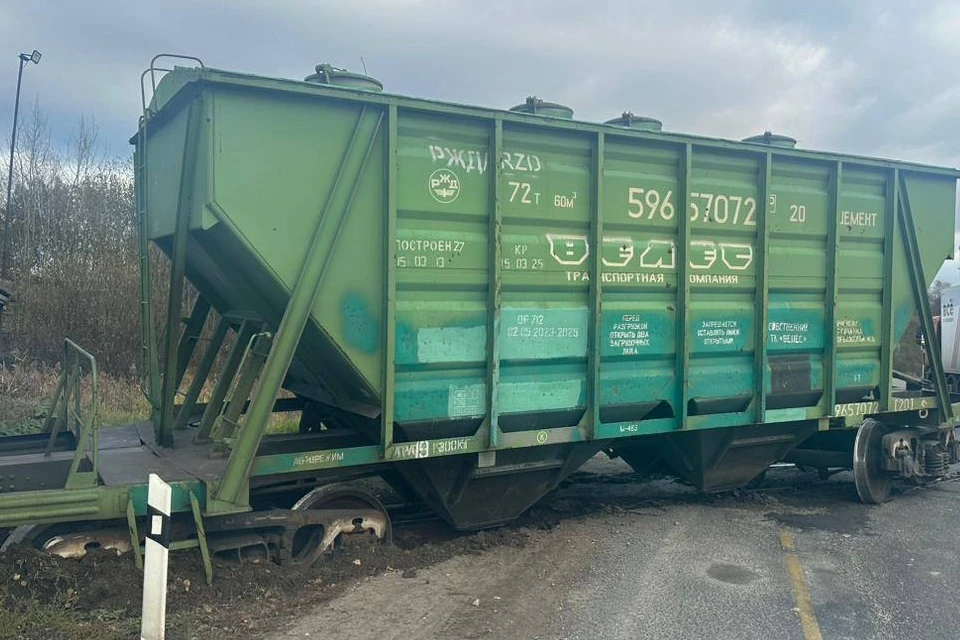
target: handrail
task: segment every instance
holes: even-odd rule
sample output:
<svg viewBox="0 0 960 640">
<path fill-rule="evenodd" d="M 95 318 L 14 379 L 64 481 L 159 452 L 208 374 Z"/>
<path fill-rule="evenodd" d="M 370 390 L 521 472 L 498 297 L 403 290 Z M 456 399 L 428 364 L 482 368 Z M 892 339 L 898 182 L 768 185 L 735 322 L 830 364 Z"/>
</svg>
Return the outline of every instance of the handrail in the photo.
<svg viewBox="0 0 960 640">
<path fill-rule="evenodd" d="M 64 339 L 62 368 L 56 389 L 47 414 L 46 428 L 50 433 L 44 456 L 50 456 L 59 433 L 67 428 L 76 436 L 76 447 L 66 483 L 67 488 L 79 486 L 95 486 L 98 467 L 98 441 L 100 393 L 99 374 L 96 358 L 70 339 Z M 83 410 L 82 378 L 90 376 L 90 394 L 86 417 Z M 79 472 L 80 464 L 88 451 L 92 465 L 92 471 Z"/>
<path fill-rule="evenodd" d="M 146 120 L 147 108 L 146 90 L 144 82 L 148 73 L 150 75 L 151 85 L 151 99 L 156 89 L 157 81 L 156 72 L 169 72 L 173 70 L 156 66 L 156 61 L 162 58 L 167 58 L 179 60 L 190 60 L 198 63 L 201 69 L 206 68 L 203 62 L 199 57 L 177 54 L 161 53 L 156 55 L 151 59 L 149 67 L 143 71 L 140 78 L 141 98 L 143 117 Z"/>
</svg>

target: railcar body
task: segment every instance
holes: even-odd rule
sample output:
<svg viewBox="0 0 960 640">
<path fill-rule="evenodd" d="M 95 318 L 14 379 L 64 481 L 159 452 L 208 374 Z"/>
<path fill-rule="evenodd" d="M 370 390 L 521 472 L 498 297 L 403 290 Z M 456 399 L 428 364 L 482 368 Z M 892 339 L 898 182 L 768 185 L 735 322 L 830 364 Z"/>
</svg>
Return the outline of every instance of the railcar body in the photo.
<svg viewBox="0 0 960 640">
<path fill-rule="evenodd" d="M 143 257 L 152 241 L 170 257 L 170 298 L 152 301 L 149 271 L 143 271 L 143 311 L 166 304 L 169 330 L 157 337 L 145 321 L 144 358 L 154 413 L 149 423 L 114 429 L 63 429 L 69 418 L 50 421 L 50 447 L 62 449 L 62 486 L 25 487 L 0 495 L 0 524 L 140 516 L 148 461 L 173 478 L 176 509 L 232 523 L 264 493 L 376 473 L 409 490 L 455 526 L 466 530 L 512 520 L 598 451 L 622 456 L 639 471 L 667 469 L 710 491 L 741 487 L 778 459 L 822 467 L 853 467 L 864 500 L 884 500 L 890 475 L 935 476 L 957 458 L 950 393 L 940 368 L 929 391 L 896 392 L 892 384 L 893 349 L 917 309 L 924 326 L 932 322 L 925 300 L 927 279 L 952 252 L 957 170 L 799 149 L 789 137 L 767 134 L 734 142 L 662 131 L 659 121 L 627 114 L 603 124 L 576 121 L 568 108 L 532 98 L 510 110 L 485 109 L 389 95 L 374 80 L 322 65 L 304 82 L 203 68 L 175 68 L 157 83 L 135 138 L 137 203 Z M 272 411 L 301 410 L 299 434 L 265 435 Z M 187 280 L 199 294 L 191 311 L 182 306 Z M 28 493 L 60 506 L 43 512 L 27 501 Z M 213 386 L 212 396 L 200 402 L 203 385 Z M 206 322 L 209 340 L 198 339 Z"/>
</svg>

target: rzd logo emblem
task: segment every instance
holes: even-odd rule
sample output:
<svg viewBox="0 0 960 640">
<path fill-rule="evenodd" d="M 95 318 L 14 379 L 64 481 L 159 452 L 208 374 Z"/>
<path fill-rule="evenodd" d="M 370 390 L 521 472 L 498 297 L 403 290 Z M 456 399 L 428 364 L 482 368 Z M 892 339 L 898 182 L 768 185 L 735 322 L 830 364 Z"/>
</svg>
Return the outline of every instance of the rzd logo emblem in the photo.
<svg viewBox="0 0 960 640">
<path fill-rule="evenodd" d="M 428 181 L 429 190 L 433 198 L 439 202 L 445 204 L 451 203 L 456 200 L 460 192 L 461 186 L 459 179 L 453 171 L 445 168 L 441 168 L 436 170 L 430 174 Z"/>
</svg>

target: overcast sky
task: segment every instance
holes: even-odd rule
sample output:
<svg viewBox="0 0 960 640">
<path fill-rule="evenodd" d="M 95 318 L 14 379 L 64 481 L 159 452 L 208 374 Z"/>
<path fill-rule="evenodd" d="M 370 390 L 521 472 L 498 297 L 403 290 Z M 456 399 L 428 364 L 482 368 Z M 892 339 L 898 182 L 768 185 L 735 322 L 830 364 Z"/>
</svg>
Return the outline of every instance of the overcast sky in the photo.
<svg viewBox="0 0 960 640">
<path fill-rule="evenodd" d="M 110 153 L 129 154 L 126 142 L 140 113 L 139 74 L 156 52 L 195 54 L 209 66 L 293 78 L 304 78 L 319 61 L 362 71 L 361 56 L 369 73 L 382 81 L 389 92 L 494 107 L 510 107 L 531 94 L 572 106 L 578 119 L 604 121 L 626 110 L 663 119 L 665 129 L 737 139 L 767 130 L 794 136 L 805 147 L 960 167 L 960 3 L 956 0 L 691 0 L 668 2 L 619 1 L 337 0 L 232 1 L 168 0 L 162 3 L 131 0 L 0 0 L 0 129 L 8 136 L 19 51 L 42 50 L 43 60 L 25 71 L 22 105 L 38 98 L 57 139 L 66 141 L 81 114 L 94 114 Z"/>
</svg>

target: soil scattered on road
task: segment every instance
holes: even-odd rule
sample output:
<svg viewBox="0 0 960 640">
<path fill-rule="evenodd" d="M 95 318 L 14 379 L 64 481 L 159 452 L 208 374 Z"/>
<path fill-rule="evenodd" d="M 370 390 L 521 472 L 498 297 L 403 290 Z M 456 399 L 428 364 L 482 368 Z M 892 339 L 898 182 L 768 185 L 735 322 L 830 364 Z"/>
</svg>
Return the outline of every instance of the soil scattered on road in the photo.
<svg viewBox="0 0 960 640">
<path fill-rule="evenodd" d="M 528 517 L 516 525 L 470 534 L 458 534 L 436 521 L 401 528 L 392 545 L 353 544 L 310 566 L 279 566 L 271 562 L 240 565 L 222 560 L 215 563 L 213 586 L 206 585 L 198 552 L 173 552 L 170 557 L 167 637 L 173 640 L 192 638 L 217 639 L 253 636 L 276 627 L 277 621 L 337 595 L 351 580 L 395 570 L 414 578 L 419 569 L 458 555 L 477 554 L 498 546 L 524 546 L 535 531 L 549 525 L 548 519 Z M 0 556 L 0 638 L 38 639 L 96 637 L 100 640 L 130 638 L 138 630 L 141 602 L 142 577 L 129 554 L 118 556 L 110 551 L 91 551 L 81 559 L 63 559 L 26 547 L 12 547 Z"/>
<path fill-rule="evenodd" d="M 277 628 L 282 621 L 336 596 L 358 579 L 397 570 L 403 578 L 416 578 L 419 570 L 451 558 L 504 546 L 524 547 L 563 521 L 604 513 L 639 513 L 656 517 L 671 505 L 694 503 L 721 508 L 741 506 L 775 506 L 784 495 L 774 488 L 775 498 L 763 491 L 743 491 L 709 496 L 677 486 L 667 494 L 649 491 L 645 480 L 631 473 L 595 473 L 580 471 L 562 484 L 561 488 L 509 526 L 468 534 L 458 533 L 439 521 L 402 524 L 395 529 L 393 545 L 355 544 L 309 566 L 279 566 L 271 562 L 241 564 L 225 561 L 215 562 L 213 586 L 206 585 L 198 551 L 173 552 L 170 557 L 167 637 L 173 640 L 255 637 Z M 118 556 L 109 551 L 95 551 L 78 560 L 57 558 L 26 547 L 13 547 L 0 556 L 0 639 L 46 640 L 50 638 L 108 640 L 135 637 L 139 627 L 142 578 L 130 555 Z"/>
</svg>

